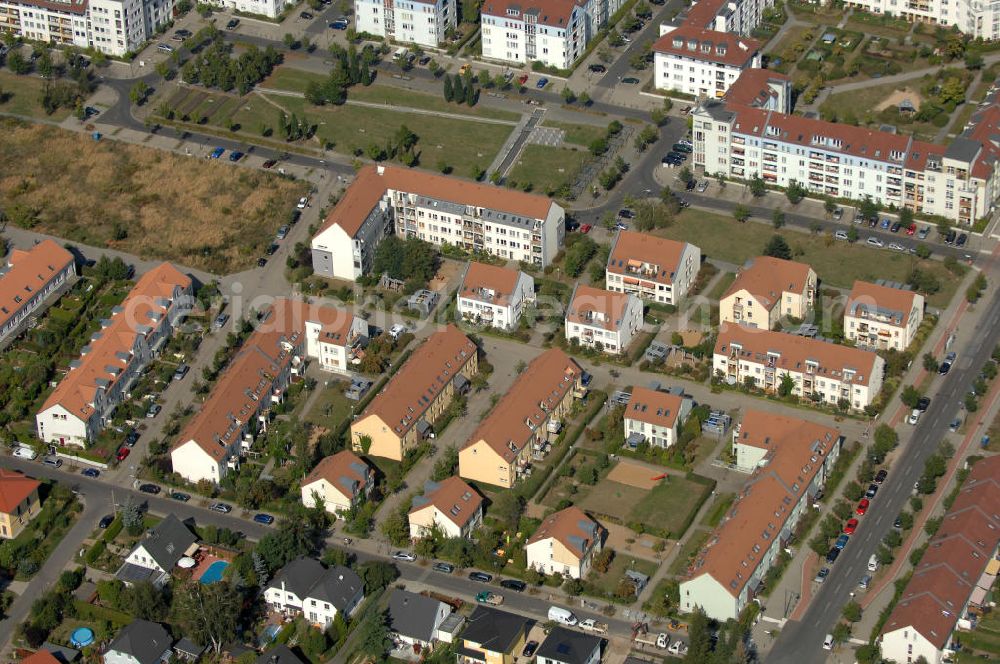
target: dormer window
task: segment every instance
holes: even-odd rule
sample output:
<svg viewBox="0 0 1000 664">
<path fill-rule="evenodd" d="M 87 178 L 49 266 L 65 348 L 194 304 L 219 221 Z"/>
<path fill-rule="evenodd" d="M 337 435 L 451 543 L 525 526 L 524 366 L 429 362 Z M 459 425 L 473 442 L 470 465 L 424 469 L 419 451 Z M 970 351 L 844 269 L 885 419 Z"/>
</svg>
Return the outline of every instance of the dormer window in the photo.
<svg viewBox="0 0 1000 664">
<path fill-rule="evenodd" d="M 680 38 L 675 38 L 673 41 L 673 47 L 679 49 L 683 47 L 683 40 Z"/>
<path fill-rule="evenodd" d="M 711 51 L 711 44 L 706 42 L 706 43 L 701 44 L 701 51 L 704 53 L 710 53 Z"/>
<path fill-rule="evenodd" d="M 727 52 L 727 47 L 723 44 L 716 47 L 716 51 L 717 55 L 721 56 L 725 56 Z"/>
</svg>

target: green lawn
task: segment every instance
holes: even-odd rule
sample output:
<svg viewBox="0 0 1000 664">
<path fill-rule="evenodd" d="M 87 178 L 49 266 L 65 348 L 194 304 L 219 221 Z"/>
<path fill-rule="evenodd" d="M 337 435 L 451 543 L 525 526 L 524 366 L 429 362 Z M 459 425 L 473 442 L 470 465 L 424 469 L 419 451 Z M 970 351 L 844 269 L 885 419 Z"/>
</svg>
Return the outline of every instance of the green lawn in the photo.
<svg viewBox="0 0 1000 664">
<path fill-rule="evenodd" d="M 683 574 L 697 553 L 701 550 L 712 532 L 706 529 L 701 529 L 691 533 L 690 537 L 681 548 L 672 562 L 668 570 L 668 574 L 672 576 L 679 576 Z"/>
<path fill-rule="evenodd" d="M 705 513 L 704 517 L 700 524 L 709 527 L 714 527 L 718 525 L 726 513 L 732 505 L 736 497 L 734 493 L 723 493 L 717 494 L 709 511 Z"/>
<path fill-rule="evenodd" d="M 565 141 L 571 143 L 583 146 L 589 146 L 591 142 L 606 135 L 607 130 L 606 126 L 560 122 L 545 120 L 542 125 L 561 129 L 565 131 Z"/>
<path fill-rule="evenodd" d="M 530 182 L 534 191 L 550 194 L 565 185 L 571 186 L 580 170 L 590 155 L 587 151 L 536 145 L 526 145 L 516 163 L 507 176 L 508 182 L 520 184 Z"/>
<path fill-rule="evenodd" d="M 871 281 L 880 278 L 901 282 L 906 281 L 913 267 L 917 266 L 937 276 L 941 284 L 941 290 L 927 298 L 928 304 L 935 307 L 947 306 L 959 283 L 938 261 L 917 259 L 907 254 L 868 247 L 861 243 L 850 244 L 831 240 L 827 237 L 790 230 L 781 233 L 795 252 L 795 260 L 810 264 L 824 284 L 850 289 L 856 279 Z M 731 218 L 705 211 L 686 209 L 668 229 L 655 232 L 669 238 L 687 241 L 701 248 L 702 253 L 712 258 L 738 265 L 759 254 L 775 231 L 756 222 L 740 223 Z M 866 237 L 862 229 L 861 238 Z"/>
<path fill-rule="evenodd" d="M 649 532 L 667 533 L 672 538 L 678 539 L 682 537 L 687 526 L 711 490 L 710 486 L 675 475 L 671 475 L 644 495 L 631 510 L 630 517 L 631 521 L 646 525 Z"/>
<path fill-rule="evenodd" d="M 420 157 L 420 165 L 435 169 L 440 162 L 452 167 L 456 175 L 468 177 L 474 167 L 487 168 L 513 129 L 509 126 L 474 122 L 457 122 L 452 119 L 429 116 L 416 116 L 404 112 L 347 105 L 338 107 L 311 107 L 304 99 L 267 95 L 270 100 L 298 116 L 318 125 L 318 135 L 320 139 L 333 142 L 335 151 L 347 154 L 363 151 L 372 143 L 383 147 L 404 123 L 417 134 L 419 141 L 416 149 Z M 242 108 L 233 118 L 244 127 L 251 127 L 253 119 L 246 116 Z M 274 118 L 277 111 L 271 111 L 267 117 Z M 272 119 L 272 126 L 277 122 Z"/>
<path fill-rule="evenodd" d="M 732 272 L 724 272 L 706 296 L 710 300 L 719 301 L 728 288 L 732 285 L 736 278 L 736 274 Z"/>
<path fill-rule="evenodd" d="M 973 631 L 959 633 L 959 640 L 963 645 L 963 650 L 973 650 L 991 655 L 990 661 L 996 661 L 1000 656 L 1000 617 L 994 612 L 984 617 Z M 973 661 L 986 661 L 978 658 Z"/>
<path fill-rule="evenodd" d="M 303 412 L 306 403 L 310 401 L 310 394 L 304 394 L 300 396 L 299 403 L 292 415 L 293 420 L 301 419 L 311 424 L 326 428 L 332 431 L 337 429 L 340 424 L 352 414 L 352 407 L 357 403 L 344 396 L 343 391 L 347 385 L 346 381 L 333 381 L 328 387 L 316 387 L 321 392 L 312 403 L 308 412 Z"/>
<path fill-rule="evenodd" d="M 651 577 L 655 574 L 658 566 L 655 562 L 618 553 L 615 557 L 607 572 L 603 574 L 593 571 L 589 576 L 589 581 L 608 594 L 613 595 L 618 587 L 627 570 L 633 570 Z"/>
<path fill-rule="evenodd" d="M 2 94 L 1 112 L 33 117 L 55 121 L 61 121 L 71 114 L 71 109 L 60 108 L 50 115 L 46 113 L 40 102 L 41 97 L 44 86 L 44 81 L 36 75 L 16 75 L 4 69 L 0 73 L 0 90 Z"/>
<path fill-rule="evenodd" d="M 328 79 L 326 75 L 317 73 L 309 72 L 294 68 L 288 65 L 282 65 L 274 69 L 272 73 L 261 85 L 262 88 L 284 90 L 298 92 L 304 92 L 309 82 L 322 82 Z"/>
</svg>

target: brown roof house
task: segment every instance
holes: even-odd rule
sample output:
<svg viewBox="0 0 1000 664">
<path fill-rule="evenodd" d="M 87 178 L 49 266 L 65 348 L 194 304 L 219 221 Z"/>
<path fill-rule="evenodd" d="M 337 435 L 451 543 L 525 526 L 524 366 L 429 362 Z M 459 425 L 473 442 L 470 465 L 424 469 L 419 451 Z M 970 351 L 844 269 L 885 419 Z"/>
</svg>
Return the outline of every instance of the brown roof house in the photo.
<svg viewBox="0 0 1000 664">
<path fill-rule="evenodd" d="M 38 490 L 40 483 L 36 480 L 29 478 L 19 472 L 4 469 L 0 469 L 0 538 L 12 539 L 18 536 L 27 524 L 40 510 L 40 500 Z"/>
<path fill-rule="evenodd" d="M 414 498 L 409 514 L 409 522 L 411 537 L 415 539 L 428 536 L 435 528 L 448 538 L 468 538 L 482 522 L 483 512 L 483 500 L 479 493 L 459 477 L 454 476 L 439 482 L 428 481 L 425 485 L 423 494 Z"/>
<path fill-rule="evenodd" d="M 857 280 L 853 285 L 844 313 L 844 331 L 846 338 L 854 341 L 860 346 L 878 349 L 906 350 L 916 335 L 924 316 L 924 297 L 912 291 Z"/>
<path fill-rule="evenodd" d="M 593 557 L 601 551 L 606 530 L 579 508 L 572 506 L 546 517 L 526 544 L 527 566 L 537 569 L 540 573 L 560 575 L 581 579 L 588 574 Z"/>
<path fill-rule="evenodd" d="M 470 262 L 457 295 L 457 313 L 464 321 L 505 330 L 511 330 L 516 328 L 527 304 L 534 301 L 534 279 L 523 271 L 475 262 Z"/>
<path fill-rule="evenodd" d="M 773 329 L 781 318 L 804 319 L 814 306 L 817 286 L 817 275 L 808 264 L 766 256 L 759 256 L 750 260 L 739 273 L 736 279 L 720 300 L 720 322 L 731 322 L 755 328 Z"/>
<path fill-rule="evenodd" d="M 635 294 L 610 291 L 577 284 L 573 292 L 565 317 L 565 337 L 570 342 L 615 355 L 624 353 L 640 330 L 643 323 L 643 303 Z"/>
<path fill-rule="evenodd" d="M 352 451 L 344 450 L 324 458 L 303 480 L 301 486 L 301 498 L 303 505 L 309 508 L 321 505 L 330 513 L 340 516 L 346 513 L 369 497 L 374 486 L 374 469 Z"/>
</svg>

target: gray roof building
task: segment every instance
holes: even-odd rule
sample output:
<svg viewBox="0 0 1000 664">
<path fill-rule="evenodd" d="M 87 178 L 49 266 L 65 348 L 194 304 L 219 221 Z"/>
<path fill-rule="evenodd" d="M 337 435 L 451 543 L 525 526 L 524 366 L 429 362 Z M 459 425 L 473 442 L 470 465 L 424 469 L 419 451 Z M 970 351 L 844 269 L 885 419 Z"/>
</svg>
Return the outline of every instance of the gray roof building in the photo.
<svg viewBox="0 0 1000 664">
<path fill-rule="evenodd" d="M 309 591 L 321 578 L 325 574 L 326 570 L 318 560 L 305 557 L 300 557 L 291 561 L 281 568 L 269 584 L 270 587 L 281 587 L 283 582 L 284 588 L 300 598 L 304 598 Z"/>
<path fill-rule="evenodd" d="M 389 627 L 391 631 L 404 637 L 427 643 L 432 642 L 437 626 L 437 616 L 442 602 L 432 598 L 403 590 L 395 589 L 390 597 L 389 604 Z"/>
<path fill-rule="evenodd" d="M 154 527 L 144 539 L 141 544 L 155 561 L 165 570 L 171 570 L 185 553 L 197 540 L 197 536 L 175 516 L 170 514 Z"/>
<path fill-rule="evenodd" d="M 303 660 L 284 644 L 279 644 L 260 655 L 256 660 L 256 664 L 304 664 Z"/>
<path fill-rule="evenodd" d="M 329 602 L 340 611 L 346 612 L 354 606 L 354 600 L 363 590 L 363 581 L 354 571 L 342 566 L 336 566 L 326 570 L 307 594 L 309 598 Z"/>
<path fill-rule="evenodd" d="M 567 629 L 557 625 L 550 632 L 537 651 L 536 656 L 539 660 L 545 659 L 550 662 L 558 662 L 562 664 L 585 664 L 595 661 L 595 655 L 599 659 L 603 640 L 599 637 Z"/>
<path fill-rule="evenodd" d="M 159 624 L 144 620 L 135 620 L 120 631 L 107 650 L 104 657 L 106 662 L 115 662 L 133 660 L 141 664 L 156 664 L 170 655 L 170 649 L 173 642 L 165 628 Z"/>
<path fill-rule="evenodd" d="M 462 639 L 479 644 L 485 649 L 494 652 L 509 652 L 528 628 L 530 620 L 522 616 L 493 608 L 480 605 L 475 608 L 467 622 L 467 626 L 461 635 Z"/>
</svg>

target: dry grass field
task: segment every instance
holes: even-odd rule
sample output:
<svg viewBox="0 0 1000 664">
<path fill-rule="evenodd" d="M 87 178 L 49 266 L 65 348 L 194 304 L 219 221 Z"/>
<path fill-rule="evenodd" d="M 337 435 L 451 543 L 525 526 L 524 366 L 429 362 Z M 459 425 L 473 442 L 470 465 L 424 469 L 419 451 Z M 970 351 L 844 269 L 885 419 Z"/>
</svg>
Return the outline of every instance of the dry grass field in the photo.
<svg viewBox="0 0 1000 664">
<path fill-rule="evenodd" d="M 9 119 L 0 121 L 4 139 L 0 144 L 0 207 L 6 211 L 10 223 L 74 241 L 100 247 L 110 247 L 149 259 L 171 260 L 186 266 L 224 275 L 252 266 L 270 242 L 276 229 L 286 222 L 297 198 L 305 193 L 307 186 L 272 174 L 212 160 L 202 160 L 109 140 L 96 142 L 85 136 L 50 127 L 29 125 Z"/>
</svg>

